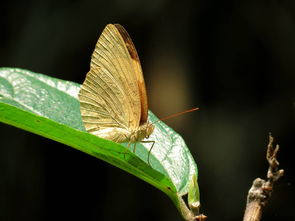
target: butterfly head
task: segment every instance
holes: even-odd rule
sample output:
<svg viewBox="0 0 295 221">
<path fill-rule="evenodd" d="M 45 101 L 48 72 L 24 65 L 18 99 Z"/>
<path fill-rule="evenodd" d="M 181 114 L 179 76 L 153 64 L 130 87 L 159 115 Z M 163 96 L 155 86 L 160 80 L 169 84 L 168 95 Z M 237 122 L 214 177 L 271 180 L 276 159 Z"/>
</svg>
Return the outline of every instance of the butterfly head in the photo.
<svg viewBox="0 0 295 221">
<path fill-rule="evenodd" d="M 154 125 L 148 122 L 147 123 L 143 125 L 145 125 L 144 131 L 145 129 L 145 138 L 149 138 L 149 137 L 152 133 L 154 129 Z"/>
<path fill-rule="evenodd" d="M 139 142 L 144 139 L 149 137 L 152 133 L 154 129 L 154 125 L 148 122 L 145 123 L 141 125 L 135 130 L 131 132 L 130 140 L 132 143 L 137 142 Z"/>
</svg>

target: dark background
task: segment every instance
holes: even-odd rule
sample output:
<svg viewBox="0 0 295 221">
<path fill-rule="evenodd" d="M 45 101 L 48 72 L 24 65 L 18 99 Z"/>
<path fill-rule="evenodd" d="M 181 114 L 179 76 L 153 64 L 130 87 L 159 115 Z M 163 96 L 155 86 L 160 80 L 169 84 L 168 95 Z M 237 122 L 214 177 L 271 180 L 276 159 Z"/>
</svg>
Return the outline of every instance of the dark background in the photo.
<svg viewBox="0 0 295 221">
<path fill-rule="evenodd" d="M 135 44 L 141 60 L 146 82 L 151 110 L 160 117 L 198 106 L 201 110 L 165 122 L 183 136 L 199 167 L 199 183 L 201 190 L 202 212 L 209 216 L 209 220 L 242 220 L 247 191 L 256 177 L 265 177 L 267 166 L 265 155 L 268 133 L 272 132 L 281 147 L 279 158 L 281 165 L 286 171 L 285 177 L 276 185 L 272 198 L 263 215 L 263 220 L 294 220 L 294 151 L 295 53 L 295 2 L 290 0 L 268 1 L 257 0 L 239 1 L 206 0 L 174 1 L 161 0 L 157 1 L 118 0 L 114 1 L 11 1 L 0 4 L 0 66 L 22 68 L 66 80 L 82 83 L 89 68 L 90 57 L 99 36 L 107 23 L 120 23 L 127 29 Z M 6 221 L 23 220 L 114 220 L 182 220 L 171 201 L 163 193 L 146 183 L 104 162 L 61 144 L 1 123 L 0 128 L 0 220 Z"/>
</svg>

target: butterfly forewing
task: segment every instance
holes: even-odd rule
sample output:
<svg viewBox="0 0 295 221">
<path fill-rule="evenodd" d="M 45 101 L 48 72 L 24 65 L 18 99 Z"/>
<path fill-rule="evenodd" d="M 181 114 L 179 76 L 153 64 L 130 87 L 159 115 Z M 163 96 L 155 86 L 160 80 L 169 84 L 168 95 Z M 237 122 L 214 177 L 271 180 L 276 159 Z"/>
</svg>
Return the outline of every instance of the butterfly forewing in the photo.
<svg viewBox="0 0 295 221">
<path fill-rule="evenodd" d="M 136 50 L 128 34 L 122 26 L 109 24 L 105 28 L 98 41 L 92 56 L 90 70 L 87 74 L 86 78 L 79 93 L 80 107 L 83 122 L 87 131 L 97 135 L 101 129 L 105 129 L 110 132 L 109 137 L 105 136 L 106 139 L 116 140 L 120 139 L 113 133 L 120 133 L 121 129 L 134 129 L 138 128 L 140 124 L 147 122 L 147 100 L 145 87 L 140 64 Z"/>
<path fill-rule="evenodd" d="M 124 41 L 133 63 L 134 67 L 137 70 L 133 73 L 136 75 L 139 92 L 141 103 L 141 114 L 140 123 L 142 124 L 146 122 L 148 117 L 148 107 L 146 89 L 144 80 L 141 67 L 139 58 L 135 47 L 128 33 L 124 28 L 124 27 L 119 24 L 115 24 L 116 27 L 120 33 Z"/>
</svg>

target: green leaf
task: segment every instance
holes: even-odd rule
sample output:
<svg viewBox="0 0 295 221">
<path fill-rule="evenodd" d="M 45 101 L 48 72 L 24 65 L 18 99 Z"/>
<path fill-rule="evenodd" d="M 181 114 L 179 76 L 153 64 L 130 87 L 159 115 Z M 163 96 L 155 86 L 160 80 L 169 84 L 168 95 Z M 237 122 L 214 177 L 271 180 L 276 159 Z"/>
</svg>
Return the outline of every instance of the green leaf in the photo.
<svg viewBox="0 0 295 221">
<path fill-rule="evenodd" d="M 81 119 L 78 96 L 80 85 L 75 83 L 57 79 L 25 70 L 13 68 L 0 68 L 0 121 L 54 140 L 65 144 L 103 160 L 124 170 L 140 178 L 158 188 L 168 195 L 182 214 L 189 213 L 183 203 L 181 196 L 187 194 L 189 183 L 193 176 L 197 176 L 197 167 L 189 151 L 182 138 L 174 131 L 162 122 L 153 114 L 149 111 L 149 121 L 155 122 L 155 130 L 148 140 L 154 140 L 155 142 L 150 158 L 150 166 L 147 162 L 147 158 L 150 145 L 148 144 L 137 143 L 136 153 L 135 154 L 127 148 L 127 144 L 119 144 L 97 137 L 86 132 Z"/>
</svg>

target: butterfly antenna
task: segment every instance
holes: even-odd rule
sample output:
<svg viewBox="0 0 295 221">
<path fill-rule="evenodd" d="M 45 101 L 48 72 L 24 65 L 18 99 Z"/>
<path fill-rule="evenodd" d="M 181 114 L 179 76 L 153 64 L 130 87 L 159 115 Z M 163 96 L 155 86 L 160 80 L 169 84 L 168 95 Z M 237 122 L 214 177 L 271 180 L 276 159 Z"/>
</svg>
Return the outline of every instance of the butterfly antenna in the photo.
<svg viewBox="0 0 295 221">
<path fill-rule="evenodd" d="M 186 113 L 192 112 L 200 109 L 198 108 L 194 108 L 181 112 L 174 114 L 161 118 L 158 120 L 154 122 L 151 123 L 153 124 L 159 121 L 163 121 L 171 118 L 178 117 L 176 116 L 182 115 Z"/>
</svg>

